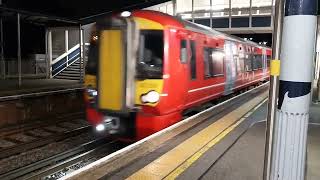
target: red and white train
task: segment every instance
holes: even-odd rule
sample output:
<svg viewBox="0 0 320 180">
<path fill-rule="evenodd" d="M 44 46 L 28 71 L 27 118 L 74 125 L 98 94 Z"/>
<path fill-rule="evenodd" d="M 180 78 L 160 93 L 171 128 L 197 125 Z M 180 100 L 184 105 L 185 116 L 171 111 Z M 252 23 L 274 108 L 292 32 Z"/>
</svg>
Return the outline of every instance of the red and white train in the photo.
<svg viewBox="0 0 320 180">
<path fill-rule="evenodd" d="M 99 131 L 104 131 L 110 134 L 117 135 L 125 139 L 138 140 L 167 127 L 181 120 L 184 112 L 190 109 L 269 79 L 269 61 L 271 54 L 271 49 L 257 44 L 216 31 L 210 28 L 189 22 L 169 15 L 154 11 L 138 10 L 140 11 L 126 12 L 96 22 L 95 29 L 92 34 L 85 79 L 86 90 L 85 94 L 87 119 Z"/>
</svg>

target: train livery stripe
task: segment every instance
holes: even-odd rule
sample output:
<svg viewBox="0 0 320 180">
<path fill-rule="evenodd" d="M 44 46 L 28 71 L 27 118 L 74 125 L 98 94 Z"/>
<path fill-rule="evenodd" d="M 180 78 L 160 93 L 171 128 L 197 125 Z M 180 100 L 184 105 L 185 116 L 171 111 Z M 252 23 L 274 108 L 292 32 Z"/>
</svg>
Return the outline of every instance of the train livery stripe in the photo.
<svg viewBox="0 0 320 180">
<path fill-rule="evenodd" d="M 121 110 L 122 106 L 123 96 L 123 71 L 124 73 L 123 64 L 123 48 L 121 43 L 122 41 L 122 32 L 119 30 L 106 30 L 101 32 L 100 46 L 99 53 L 99 72 L 98 83 L 99 89 L 98 100 L 99 108 L 105 110 Z"/>
<path fill-rule="evenodd" d="M 139 17 L 134 17 L 134 19 L 137 24 L 140 30 L 141 29 L 149 29 L 158 30 L 162 30 L 164 29 L 163 25 L 160 24 L 160 23 L 153 21 L 143 18 Z"/>
</svg>

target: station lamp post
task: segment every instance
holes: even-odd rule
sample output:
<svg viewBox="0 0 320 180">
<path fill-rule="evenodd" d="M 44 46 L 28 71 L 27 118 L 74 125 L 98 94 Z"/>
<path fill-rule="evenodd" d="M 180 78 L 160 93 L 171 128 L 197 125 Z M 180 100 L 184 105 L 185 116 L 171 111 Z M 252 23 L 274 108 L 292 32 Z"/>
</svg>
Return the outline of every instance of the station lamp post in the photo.
<svg viewBox="0 0 320 180">
<path fill-rule="evenodd" d="M 311 87 L 313 67 L 313 62 L 315 54 L 316 35 L 317 27 L 317 0 L 286 0 L 284 4 L 283 0 L 278 0 L 277 5 L 275 23 L 283 23 L 283 28 L 281 31 L 281 25 L 275 26 L 275 32 L 274 36 L 278 37 L 274 43 L 274 50 L 273 57 L 280 60 L 273 60 L 271 63 L 271 79 L 276 81 L 271 83 L 270 92 L 270 100 L 267 124 L 268 125 L 264 175 L 264 180 L 301 180 L 305 179 L 305 174 L 307 135 L 309 116 L 309 109 L 311 98 Z M 277 88 L 277 79 L 279 75 L 279 88 Z M 279 63 L 281 68 L 281 73 L 279 67 Z"/>
</svg>

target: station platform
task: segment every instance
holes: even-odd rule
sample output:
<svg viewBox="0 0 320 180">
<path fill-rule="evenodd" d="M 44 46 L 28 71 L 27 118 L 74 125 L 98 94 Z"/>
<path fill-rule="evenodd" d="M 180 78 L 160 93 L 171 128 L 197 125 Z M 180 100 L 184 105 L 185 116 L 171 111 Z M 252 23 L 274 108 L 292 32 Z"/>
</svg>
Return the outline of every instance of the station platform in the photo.
<svg viewBox="0 0 320 180">
<path fill-rule="evenodd" d="M 0 80 L 0 98 L 4 99 L 4 97 L 11 96 L 19 95 L 20 96 L 26 95 L 32 93 L 46 92 L 63 90 L 70 89 L 75 89 L 82 88 L 82 84 L 78 81 L 71 80 L 55 79 L 23 79 L 20 88 L 17 79 L 8 79 L 6 80 Z"/>
<path fill-rule="evenodd" d="M 152 149 L 153 144 L 162 139 L 152 141 L 151 139 L 144 142 L 149 144 L 145 146 L 141 143 L 135 152 L 125 150 L 116 157 L 118 155 L 112 155 L 100 160 L 96 163 L 80 170 L 66 177 L 65 179 L 160 179 L 195 179 L 240 180 L 253 180 L 262 179 L 263 174 L 266 114 L 267 114 L 267 92 L 265 91 L 258 96 L 254 96 L 246 101 L 243 99 L 241 105 L 237 103 L 227 108 L 224 108 L 222 112 L 217 114 L 185 131 L 172 138 L 168 138 L 159 147 Z M 320 105 L 312 104 L 308 136 L 307 169 L 307 179 L 310 180 L 320 179 L 320 157 L 318 156 L 320 149 Z M 134 154 L 149 148 L 149 152 L 134 160 L 130 159 Z M 121 166 L 117 164 L 125 164 L 127 165 Z M 172 133 L 180 129 L 175 129 Z M 118 165 L 120 168 L 113 167 Z"/>
</svg>

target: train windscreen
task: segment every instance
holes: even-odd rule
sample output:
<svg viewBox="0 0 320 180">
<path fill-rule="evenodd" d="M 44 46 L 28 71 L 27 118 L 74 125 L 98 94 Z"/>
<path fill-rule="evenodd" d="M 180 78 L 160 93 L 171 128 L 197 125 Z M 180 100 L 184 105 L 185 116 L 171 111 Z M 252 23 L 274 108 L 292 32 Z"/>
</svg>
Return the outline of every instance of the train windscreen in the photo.
<svg viewBox="0 0 320 180">
<path fill-rule="evenodd" d="M 163 54 L 164 48 L 163 31 L 159 30 L 142 30 L 140 33 L 139 46 L 139 50 L 137 66 L 137 78 L 141 78 L 145 79 L 149 78 L 154 79 L 160 79 L 162 78 L 163 70 Z"/>
<path fill-rule="evenodd" d="M 97 74 L 98 55 L 98 37 L 99 36 L 95 35 L 91 37 L 91 39 L 88 54 L 88 59 L 85 70 L 86 70 L 86 74 L 95 75 Z"/>
<path fill-rule="evenodd" d="M 164 48 L 163 35 L 163 31 L 159 30 L 142 30 L 140 33 L 139 46 L 137 64 L 136 69 L 137 67 L 137 78 L 148 79 L 146 78 L 157 79 L 161 79 L 163 72 L 163 54 Z M 96 75 L 97 71 L 98 57 L 98 37 L 94 36 L 92 42 L 91 40 L 88 56 L 88 61 L 86 67 L 86 74 Z"/>
</svg>

